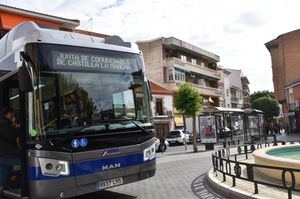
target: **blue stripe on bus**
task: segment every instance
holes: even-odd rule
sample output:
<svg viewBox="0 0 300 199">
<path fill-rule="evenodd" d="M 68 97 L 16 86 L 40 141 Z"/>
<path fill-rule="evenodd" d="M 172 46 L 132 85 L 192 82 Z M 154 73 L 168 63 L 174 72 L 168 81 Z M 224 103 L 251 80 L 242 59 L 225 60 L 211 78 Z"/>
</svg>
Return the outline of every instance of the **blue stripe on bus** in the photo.
<svg viewBox="0 0 300 199">
<path fill-rule="evenodd" d="M 100 172 L 106 170 L 102 170 L 102 166 L 118 164 L 119 162 L 121 166 L 120 168 L 123 168 L 141 164 L 149 162 L 149 161 L 149 160 L 144 162 L 143 159 L 143 154 L 139 153 L 140 154 L 132 154 L 125 156 L 108 158 L 104 159 L 94 160 L 88 161 L 72 164 L 70 162 L 69 167 L 70 171 L 70 175 L 66 176 L 60 176 L 56 177 L 48 176 L 44 176 L 41 171 L 41 167 L 29 167 L 28 170 L 28 178 L 30 181 L 43 180 L 48 180 L 61 178 L 72 177 L 82 175 L 86 175 L 95 173 Z M 151 161 L 156 160 L 156 158 L 152 159 Z"/>
</svg>

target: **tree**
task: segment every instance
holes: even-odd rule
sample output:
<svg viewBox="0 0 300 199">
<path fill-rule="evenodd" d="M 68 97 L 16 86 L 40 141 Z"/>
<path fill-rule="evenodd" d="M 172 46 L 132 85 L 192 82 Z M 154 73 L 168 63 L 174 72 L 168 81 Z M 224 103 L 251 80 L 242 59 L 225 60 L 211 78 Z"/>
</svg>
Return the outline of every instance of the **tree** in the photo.
<svg viewBox="0 0 300 199">
<path fill-rule="evenodd" d="M 178 91 L 175 95 L 174 98 L 174 105 L 177 110 L 185 116 L 188 116 L 193 118 L 193 147 L 194 153 L 198 151 L 197 147 L 196 134 L 196 114 L 200 111 L 203 106 L 203 99 L 197 89 L 187 83 L 181 85 Z"/>
<path fill-rule="evenodd" d="M 256 99 L 263 97 L 269 97 L 275 99 L 274 92 L 270 92 L 270 91 L 265 90 L 263 91 L 254 92 L 254 93 L 250 95 L 250 100 L 252 104 Z"/>
<path fill-rule="evenodd" d="M 265 114 L 265 118 L 270 121 L 271 119 L 272 121 L 273 117 L 277 117 L 279 115 L 280 111 L 280 109 L 278 103 L 275 99 L 270 97 L 271 96 L 264 96 L 266 97 L 261 97 L 257 99 L 252 102 L 252 108 L 254 109 L 258 109 L 264 112 Z"/>
</svg>

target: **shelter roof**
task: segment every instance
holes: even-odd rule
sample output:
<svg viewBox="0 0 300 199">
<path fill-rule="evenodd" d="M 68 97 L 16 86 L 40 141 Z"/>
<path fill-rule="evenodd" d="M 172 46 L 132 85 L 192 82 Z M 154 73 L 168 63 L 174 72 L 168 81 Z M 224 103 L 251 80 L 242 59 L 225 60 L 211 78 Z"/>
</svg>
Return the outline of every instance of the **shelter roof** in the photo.
<svg viewBox="0 0 300 199">
<path fill-rule="evenodd" d="M 226 108 L 222 107 L 208 106 L 209 107 L 205 107 L 203 110 L 203 113 L 226 113 L 224 112 L 229 113 L 243 113 L 244 111 L 244 110 L 236 108 Z"/>
</svg>

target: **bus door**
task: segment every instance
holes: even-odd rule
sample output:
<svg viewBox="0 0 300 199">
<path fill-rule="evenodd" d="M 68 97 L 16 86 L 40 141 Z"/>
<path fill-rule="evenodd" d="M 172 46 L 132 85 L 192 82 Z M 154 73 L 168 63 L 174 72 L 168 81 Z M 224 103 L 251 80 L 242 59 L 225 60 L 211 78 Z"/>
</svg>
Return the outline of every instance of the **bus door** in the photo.
<svg viewBox="0 0 300 199">
<path fill-rule="evenodd" d="M 17 74 L 11 76 L 0 82 L 0 107 L 1 109 L 6 106 L 9 106 L 14 109 L 15 122 L 14 125 L 20 124 L 19 131 L 19 135 L 16 141 L 20 151 L 25 151 L 22 146 L 22 139 L 24 132 L 21 132 L 21 129 L 25 130 L 24 126 L 25 120 L 21 118 L 25 118 L 24 115 L 26 111 L 24 111 L 25 101 L 21 99 L 25 97 L 19 92 L 18 83 L 18 78 Z M 22 172 L 23 170 L 21 167 L 21 162 L 25 163 L 21 155 L 18 157 L 14 157 L 15 160 L 10 164 L 10 167 L 7 180 L 7 184 L 4 190 L 4 195 L 10 198 L 21 198 L 22 193 L 21 186 L 21 173 L 25 174 L 22 176 L 26 176 L 26 173 Z M 15 125 L 14 128 L 18 128 Z M 20 104 L 23 102 L 24 104 Z"/>
</svg>

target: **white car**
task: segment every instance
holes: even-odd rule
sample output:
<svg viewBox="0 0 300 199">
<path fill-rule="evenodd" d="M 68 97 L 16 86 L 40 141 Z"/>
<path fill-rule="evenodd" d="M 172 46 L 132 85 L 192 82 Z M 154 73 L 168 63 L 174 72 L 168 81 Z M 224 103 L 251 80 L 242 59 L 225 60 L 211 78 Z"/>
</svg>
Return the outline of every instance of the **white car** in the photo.
<svg viewBox="0 0 300 199">
<path fill-rule="evenodd" d="M 156 138 L 155 139 L 155 148 L 157 152 L 162 152 L 166 151 L 167 147 L 168 149 L 169 144 L 167 140 L 165 140 L 165 142 L 163 146 L 162 145 L 162 149 L 159 148 L 160 143 L 160 139 Z"/>
<path fill-rule="evenodd" d="M 190 136 L 189 135 L 184 133 L 183 130 L 174 130 L 172 131 L 171 131 L 167 137 L 167 141 L 171 144 L 177 143 L 180 144 L 185 144 L 185 142 L 189 142 L 190 138 Z"/>
</svg>

